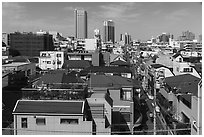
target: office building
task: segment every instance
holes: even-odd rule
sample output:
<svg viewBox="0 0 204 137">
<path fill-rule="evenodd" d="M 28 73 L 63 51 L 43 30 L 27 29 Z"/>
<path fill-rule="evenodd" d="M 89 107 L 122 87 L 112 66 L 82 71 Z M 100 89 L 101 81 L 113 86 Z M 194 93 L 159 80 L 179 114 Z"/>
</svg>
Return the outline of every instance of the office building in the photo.
<svg viewBox="0 0 204 137">
<path fill-rule="evenodd" d="M 20 32 L 10 33 L 10 49 L 14 50 L 14 51 L 19 53 L 22 56 L 31 56 L 31 57 L 35 56 L 39 56 L 40 55 L 40 51 L 45 51 L 54 50 L 52 35 L 48 34 L 49 33 L 43 34 L 39 34 L 30 32 L 30 33 L 25 32 L 21 33 Z"/>
<path fill-rule="evenodd" d="M 103 41 L 106 42 L 110 42 L 114 43 L 115 41 L 115 31 L 114 22 L 111 20 L 107 20 L 109 21 L 104 21 L 104 32 Z"/>
<path fill-rule="evenodd" d="M 76 8 L 74 12 L 75 16 L 75 37 L 79 39 L 83 39 L 87 38 L 87 12 L 83 10 L 77 10 Z"/>
<path fill-rule="evenodd" d="M 183 41 L 188 40 L 192 41 L 195 40 L 195 34 L 191 32 L 188 30 L 183 32 L 182 31 L 182 36 L 180 36 L 180 40 Z"/>
</svg>

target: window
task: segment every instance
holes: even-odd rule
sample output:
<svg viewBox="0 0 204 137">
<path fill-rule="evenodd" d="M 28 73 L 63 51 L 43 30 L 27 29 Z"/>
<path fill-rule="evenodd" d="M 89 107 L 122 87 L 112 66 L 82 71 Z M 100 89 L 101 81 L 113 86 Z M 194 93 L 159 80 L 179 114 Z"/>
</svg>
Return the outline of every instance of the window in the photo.
<svg viewBox="0 0 204 137">
<path fill-rule="evenodd" d="M 60 119 L 60 124 L 78 124 L 78 119 Z"/>
<path fill-rule="evenodd" d="M 42 57 L 46 57 L 46 53 L 42 53 L 41 57 L 42 55 Z"/>
<path fill-rule="evenodd" d="M 182 58 L 179 58 L 179 62 L 182 62 Z"/>
<path fill-rule="evenodd" d="M 58 59 L 57 64 L 61 64 L 61 60 L 60 62 Z"/>
<path fill-rule="evenodd" d="M 193 72 L 193 68 L 185 68 L 184 67 L 183 72 Z"/>
<path fill-rule="evenodd" d="M 46 121 L 45 118 L 36 118 L 36 124 L 39 125 L 46 125 Z"/>
<path fill-rule="evenodd" d="M 23 128 L 27 128 L 27 118 L 21 118 L 21 127 Z"/>
<path fill-rule="evenodd" d="M 61 54 L 57 54 L 57 57 L 61 57 Z"/>
<path fill-rule="evenodd" d="M 131 90 L 121 90 L 120 97 L 121 100 L 131 100 Z"/>
<path fill-rule="evenodd" d="M 47 61 L 47 64 L 51 64 L 51 61 Z"/>
</svg>

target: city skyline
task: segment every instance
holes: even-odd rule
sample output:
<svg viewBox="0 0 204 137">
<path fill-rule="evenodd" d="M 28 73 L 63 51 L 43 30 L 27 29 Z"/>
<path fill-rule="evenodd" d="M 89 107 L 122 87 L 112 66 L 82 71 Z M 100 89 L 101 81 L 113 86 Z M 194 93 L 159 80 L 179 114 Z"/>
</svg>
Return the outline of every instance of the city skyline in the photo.
<svg viewBox="0 0 204 137">
<path fill-rule="evenodd" d="M 82 9 L 87 11 L 88 21 L 88 38 L 94 38 L 94 30 L 99 29 L 102 33 L 103 29 L 103 22 L 106 20 L 112 20 L 115 24 L 115 39 L 119 41 L 120 34 L 127 32 L 131 35 L 132 39 L 149 40 L 152 36 L 155 37 L 165 32 L 173 34 L 176 38 L 182 34 L 182 32 L 188 30 L 194 33 L 198 39 L 198 35 L 202 34 L 202 4 L 199 2 L 39 2 L 2 2 L 2 31 L 8 33 L 18 31 L 35 32 L 41 29 L 47 31 L 56 31 L 62 33 L 66 37 L 75 35 L 74 9 Z"/>
</svg>

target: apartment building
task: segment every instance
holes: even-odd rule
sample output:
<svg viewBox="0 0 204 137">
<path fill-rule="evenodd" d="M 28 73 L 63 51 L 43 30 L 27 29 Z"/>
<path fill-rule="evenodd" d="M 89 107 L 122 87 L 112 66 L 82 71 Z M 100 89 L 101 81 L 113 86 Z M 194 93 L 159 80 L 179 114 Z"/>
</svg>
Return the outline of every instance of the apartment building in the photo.
<svg viewBox="0 0 204 137">
<path fill-rule="evenodd" d="M 62 68 L 62 66 L 64 62 L 65 58 L 64 57 L 64 52 L 60 51 L 42 51 L 40 52 L 39 63 L 39 68 L 41 68 L 43 70 L 53 70 Z"/>
</svg>

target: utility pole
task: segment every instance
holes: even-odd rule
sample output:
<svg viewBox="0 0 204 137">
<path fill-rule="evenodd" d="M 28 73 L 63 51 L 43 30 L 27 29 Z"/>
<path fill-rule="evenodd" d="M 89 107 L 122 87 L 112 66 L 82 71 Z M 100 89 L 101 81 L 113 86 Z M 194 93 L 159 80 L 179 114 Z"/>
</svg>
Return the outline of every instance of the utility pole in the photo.
<svg viewBox="0 0 204 137">
<path fill-rule="evenodd" d="M 154 124 L 153 122 L 154 128 L 154 135 L 156 135 L 156 71 L 152 72 L 154 73 L 154 109 L 153 107 L 154 111 L 154 122 L 153 120 Z"/>
</svg>

